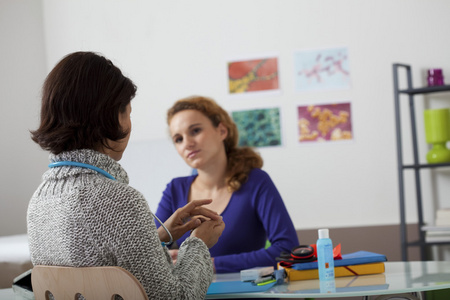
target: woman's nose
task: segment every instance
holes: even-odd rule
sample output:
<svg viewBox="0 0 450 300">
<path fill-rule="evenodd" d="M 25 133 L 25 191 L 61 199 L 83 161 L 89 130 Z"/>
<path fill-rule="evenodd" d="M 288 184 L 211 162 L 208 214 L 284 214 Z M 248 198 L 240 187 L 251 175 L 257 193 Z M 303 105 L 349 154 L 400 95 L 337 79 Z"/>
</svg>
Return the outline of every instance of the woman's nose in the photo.
<svg viewBox="0 0 450 300">
<path fill-rule="evenodd" d="M 194 139 L 190 137 L 187 137 L 184 139 L 185 143 L 185 148 L 189 149 L 193 147 L 195 143 Z"/>
</svg>

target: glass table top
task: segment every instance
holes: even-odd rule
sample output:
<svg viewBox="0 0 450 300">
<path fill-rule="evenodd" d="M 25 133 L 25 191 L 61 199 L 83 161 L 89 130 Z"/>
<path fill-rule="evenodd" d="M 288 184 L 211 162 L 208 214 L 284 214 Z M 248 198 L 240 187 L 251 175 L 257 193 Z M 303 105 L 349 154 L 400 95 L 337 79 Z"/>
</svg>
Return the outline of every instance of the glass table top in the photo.
<svg viewBox="0 0 450 300">
<path fill-rule="evenodd" d="M 282 284 L 276 285 L 263 292 L 251 293 L 236 293 L 207 295 L 206 299 L 255 298 L 316 298 L 339 297 L 351 297 L 408 293 L 442 289 L 450 289 L 450 261 L 430 261 L 426 262 L 385 262 L 385 273 L 372 275 L 341 277 L 335 278 L 334 285 L 320 287 L 320 280 L 307 280 L 293 281 Z M 230 273 L 228 274 L 215 274 L 215 281 L 240 281 L 240 273 Z M 30 299 L 17 294 L 11 289 L 0 290 L 0 299 Z"/>
<path fill-rule="evenodd" d="M 231 298 L 315 298 L 340 297 L 350 297 L 393 294 L 408 293 L 450 288 L 450 261 L 430 261 L 426 262 L 385 262 L 385 273 L 380 274 L 342 277 L 338 277 L 330 285 L 320 287 L 320 280 L 306 280 L 292 281 L 279 285 L 275 285 L 268 290 L 263 292 L 207 295 L 206 299 Z M 214 281 L 229 281 L 240 280 L 240 273 L 233 273 L 229 274 L 217 274 Z"/>
</svg>

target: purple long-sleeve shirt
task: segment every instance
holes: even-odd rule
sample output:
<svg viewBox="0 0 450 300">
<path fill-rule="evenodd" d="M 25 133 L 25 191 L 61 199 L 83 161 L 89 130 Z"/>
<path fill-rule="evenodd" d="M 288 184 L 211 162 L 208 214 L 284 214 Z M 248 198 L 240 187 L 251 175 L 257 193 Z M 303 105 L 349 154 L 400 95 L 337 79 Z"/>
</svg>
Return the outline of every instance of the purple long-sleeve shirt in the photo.
<svg viewBox="0 0 450 300">
<path fill-rule="evenodd" d="M 254 169 L 249 173 L 248 181 L 243 184 L 240 189 L 232 194 L 230 201 L 222 214 L 226 226 L 217 244 L 210 249 L 211 256 L 214 257 L 215 268 L 217 273 L 232 272 L 237 272 L 241 270 L 259 266 L 276 266 L 276 258 L 283 251 L 290 252 L 292 248 L 299 245 L 295 228 L 279 193 L 268 174 L 260 169 Z M 187 204 L 189 191 L 192 183 L 197 175 L 175 178 L 168 184 L 157 209 L 156 215 L 164 222 L 179 208 Z M 187 233 L 176 242 L 180 244 L 190 235 Z M 271 246 L 265 250 L 265 244 L 267 239 L 271 242 Z"/>
</svg>

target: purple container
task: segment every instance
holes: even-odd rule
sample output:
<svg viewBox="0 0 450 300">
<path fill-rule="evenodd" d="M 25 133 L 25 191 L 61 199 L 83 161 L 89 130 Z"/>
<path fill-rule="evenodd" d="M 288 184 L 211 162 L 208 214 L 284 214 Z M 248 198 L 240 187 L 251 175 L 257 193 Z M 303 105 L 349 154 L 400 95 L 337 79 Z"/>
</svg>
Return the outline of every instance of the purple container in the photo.
<svg viewBox="0 0 450 300">
<path fill-rule="evenodd" d="M 427 80 L 428 82 L 428 86 L 437 86 L 444 85 L 444 80 L 442 72 L 442 69 L 429 69 L 428 72 L 428 76 Z"/>
</svg>

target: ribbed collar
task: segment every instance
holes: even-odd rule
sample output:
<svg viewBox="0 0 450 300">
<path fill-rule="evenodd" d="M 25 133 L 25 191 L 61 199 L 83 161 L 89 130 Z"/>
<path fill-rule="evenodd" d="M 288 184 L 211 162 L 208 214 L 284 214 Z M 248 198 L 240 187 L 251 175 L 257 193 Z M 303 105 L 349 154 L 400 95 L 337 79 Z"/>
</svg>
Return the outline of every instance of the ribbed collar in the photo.
<svg viewBox="0 0 450 300">
<path fill-rule="evenodd" d="M 49 158 L 51 163 L 62 161 L 70 161 L 88 164 L 100 168 L 112 175 L 118 181 L 127 184 L 130 182 L 126 172 L 119 163 L 107 155 L 91 149 L 81 149 L 78 150 L 63 152 L 57 155 L 50 154 Z M 64 167 L 53 168 L 47 171 L 44 175 L 44 179 L 50 179 L 53 177 L 62 178 L 62 177 L 74 175 L 82 173 L 96 173 L 96 171 L 90 169 L 75 167 L 68 167 L 64 166 Z"/>
</svg>

